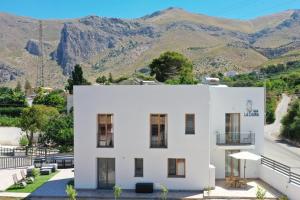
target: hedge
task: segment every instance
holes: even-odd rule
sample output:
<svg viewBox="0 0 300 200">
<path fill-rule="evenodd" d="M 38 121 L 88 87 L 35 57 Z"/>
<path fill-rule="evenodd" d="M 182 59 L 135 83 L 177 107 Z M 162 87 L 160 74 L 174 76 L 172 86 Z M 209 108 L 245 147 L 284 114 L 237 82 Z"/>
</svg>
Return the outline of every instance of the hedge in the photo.
<svg viewBox="0 0 300 200">
<path fill-rule="evenodd" d="M 18 117 L 20 116 L 24 108 L 25 107 L 0 107 L 0 116 Z"/>
</svg>

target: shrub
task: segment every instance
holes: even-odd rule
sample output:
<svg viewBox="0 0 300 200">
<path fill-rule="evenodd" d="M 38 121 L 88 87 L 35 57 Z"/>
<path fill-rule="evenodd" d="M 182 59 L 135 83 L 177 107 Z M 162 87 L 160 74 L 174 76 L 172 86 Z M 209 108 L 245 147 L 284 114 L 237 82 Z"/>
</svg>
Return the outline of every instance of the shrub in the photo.
<svg viewBox="0 0 300 200">
<path fill-rule="evenodd" d="M 19 127 L 20 125 L 20 118 L 17 117 L 13 118 L 15 117 L 0 116 L 0 126 L 16 127 Z"/>
<path fill-rule="evenodd" d="M 265 198 L 266 192 L 267 191 L 262 188 L 258 186 L 257 185 L 256 199 L 260 200 L 264 200 Z"/>
<path fill-rule="evenodd" d="M 161 188 L 161 199 L 163 200 L 167 200 L 168 191 L 167 187 L 162 185 Z"/>
<path fill-rule="evenodd" d="M 69 200 L 76 200 L 77 192 L 76 191 L 72 185 L 67 185 L 66 188 L 66 190 L 65 190 L 69 198 Z"/>
<path fill-rule="evenodd" d="M 281 196 L 280 195 L 279 200 L 288 200 L 288 197 L 285 195 Z"/>
<path fill-rule="evenodd" d="M 39 176 L 40 174 L 40 170 L 37 168 L 33 168 L 32 171 L 32 176 L 35 178 Z"/>
<path fill-rule="evenodd" d="M 121 187 L 117 186 L 114 186 L 113 190 L 114 194 L 115 200 L 119 198 L 121 195 L 122 191 Z"/>
<path fill-rule="evenodd" d="M 24 135 L 20 138 L 19 142 L 20 146 L 23 146 L 24 147 L 28 145 L 29 143 L 28 138 Z"/>
</svg>

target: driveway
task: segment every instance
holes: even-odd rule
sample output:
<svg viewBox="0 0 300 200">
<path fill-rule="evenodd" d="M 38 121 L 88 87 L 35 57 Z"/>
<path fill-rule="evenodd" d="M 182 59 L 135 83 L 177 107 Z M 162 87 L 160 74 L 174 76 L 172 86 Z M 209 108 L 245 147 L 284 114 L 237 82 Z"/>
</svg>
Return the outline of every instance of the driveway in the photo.
<svg viewBox="0 0 300 200">
<path fill-rule="evenodd" d="M 37 198 L 38 197 L 42 198 L 43 197 L 60 196 L 64 196 L 66 195 L 65 191 L 67 183 L 73 178 L 74 178 L 74 174 L 73 169 L 61 169 L 58 174 L 57 174 L 53 177 L 47 182 L 39 188 L 33 192 L 30 196 Z"/>
<path fill-rule="evenodd" d="M 269 125 L 266 125 L 264 131 L 265 140 L 264 145 L 264 155 L 272 159 L 292 167 L 292 171 L 296 172 L 300 175 L 300 148 L 291 145 L 281 140 L 280 140 L 279 136 L 281 125 L 281 120 L 286 113 L 287 113 L 288 105 L 290 102 L 291 98 L 285 94 L 283 94 L 282 97 L 281 101 L 279 103 L 275 112 L 276 119 L 274 123 Z"/>
</svg>

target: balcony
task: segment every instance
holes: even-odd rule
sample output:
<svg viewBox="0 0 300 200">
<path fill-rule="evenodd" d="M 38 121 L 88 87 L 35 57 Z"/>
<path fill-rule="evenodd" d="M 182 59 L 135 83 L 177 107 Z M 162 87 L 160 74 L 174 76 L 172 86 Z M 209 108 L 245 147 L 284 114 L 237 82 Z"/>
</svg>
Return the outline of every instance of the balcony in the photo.
<svg viewBox="0 0 300 200">
<path fill-rule="evenodd" d="M 224 145 L 231 146 L 239 146 L 250 145 L 254 145 L 255 143 L 255 133 L 250 131 L 248 132 L 239 132 L 223 133 L 217 132 L 216 135 L 216 144 L 226 146 Z"/>
</svg>

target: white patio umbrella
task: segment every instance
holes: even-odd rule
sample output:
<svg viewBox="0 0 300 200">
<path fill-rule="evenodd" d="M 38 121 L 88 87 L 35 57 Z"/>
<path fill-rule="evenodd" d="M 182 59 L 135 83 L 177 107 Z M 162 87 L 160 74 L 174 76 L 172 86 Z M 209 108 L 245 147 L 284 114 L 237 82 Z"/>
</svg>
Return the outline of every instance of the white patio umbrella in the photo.
<svg viewBox="0 0 300 200">
<path fill-rule="evenodd" d="M 247 151 L 241 151 L 243 152 L 234 153 L 229 155 L 229 156 L 239 160 L 244 160 L 244 180 L 245 178 L 246 164 L 246 160 L 251 160 L 256 161 L 262 158 L 261 157 L 261 156 L 255 154 Z"/>
</svg>

